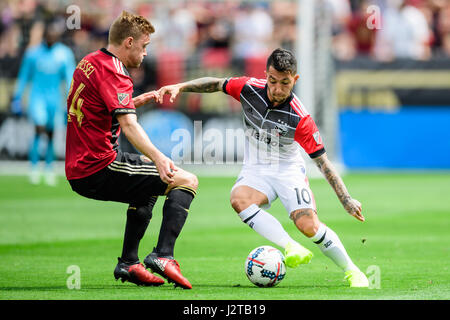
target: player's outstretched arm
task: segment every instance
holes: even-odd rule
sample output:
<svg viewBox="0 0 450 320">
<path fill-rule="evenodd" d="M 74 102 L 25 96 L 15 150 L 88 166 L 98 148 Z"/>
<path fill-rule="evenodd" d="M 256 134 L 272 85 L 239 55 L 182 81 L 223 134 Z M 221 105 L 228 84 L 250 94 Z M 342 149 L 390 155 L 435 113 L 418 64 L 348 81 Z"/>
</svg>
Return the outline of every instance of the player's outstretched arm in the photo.
<svg viewBox="0 0 450 320">
<path fill-rule="evenodd" d="M 152 100 L 153 100 L 157 101 L 159 97 L 157 91 L 151 91 L 142 94 L 133 98 L 133 103 L 136 108 L 140 107 L 146 104 Z"/>
<path fill-rule="evenodd" d="M 204 77 L 177 84 L 165 86 L 158 90 L 159 98 L 158 102 L 161 103 L 163 102 L 163 98 L 166 94 L 170 95 L 170 102 L 173 102 L 180 92 L 210 93 L 220 91 L 222 91 L 222 87 L 226 79 L 224 78 Z"/>
<path fill-rule="evenodd" d="M 354 217 L 360 221 L 365 221 L 365 219 L 361 212 L 362 210 L 361 205 L 359 201 L 351 197 L 343 181 L 339 175 L 331 162 L 327 157 L 326 152 L 320 156 L 313 159 L 316 164 L 327 180 L 335 192 L 338 198 L 347 212 Z"/>
</svg>

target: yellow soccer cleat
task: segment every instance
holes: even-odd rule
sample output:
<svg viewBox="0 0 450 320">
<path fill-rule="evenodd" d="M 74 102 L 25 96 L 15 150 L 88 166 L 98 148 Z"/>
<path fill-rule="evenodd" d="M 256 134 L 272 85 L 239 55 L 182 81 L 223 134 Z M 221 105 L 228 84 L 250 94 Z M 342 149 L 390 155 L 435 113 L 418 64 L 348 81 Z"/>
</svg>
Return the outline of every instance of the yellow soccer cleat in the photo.
<svg viewBox="0 0 450 320">
<path fill-rule="evenodd" d="M 299 266 L 301 264 L 309 264 L 313 256 L 313 254 L 311 251 L 296 243 L 288 243 L 285 248 L 285 265 L 291 268 L 295 268 Z"/>
<path fill-rule="evenodd" d="M 345 274 L 344 280 L 347 280 L 350 286 L 351 287 L 366 288 L 369 286 L 369 282 L 365 274 L 362 272 L 358 270 L 352 270 L 350 271 L 346 271 Z"/>
</svg>

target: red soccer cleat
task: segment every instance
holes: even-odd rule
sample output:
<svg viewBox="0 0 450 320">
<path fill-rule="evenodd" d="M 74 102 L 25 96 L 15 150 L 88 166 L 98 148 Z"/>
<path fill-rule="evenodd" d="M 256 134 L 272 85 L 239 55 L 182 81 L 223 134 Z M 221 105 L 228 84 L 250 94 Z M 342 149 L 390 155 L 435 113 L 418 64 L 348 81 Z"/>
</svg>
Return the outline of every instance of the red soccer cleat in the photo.
<svg viewBox="0 0 450 320">
<path fill-rule="evenodd" d="M 165 258 L 158 257 L 157 254 L 152 252 L 145 258 L 144 262 L 146 267 L 159 274 L 168 280 L 169 283 L 174 283 L 175 287 L 179 286 L 185 289 L 192 289 L 192 285 L 190 283 L 181 273 L 180 267 L 177 261 L 173 259 Z"/>
<path fill-rule="evenodd" d="M 122 282 L 128 281 L 137 285 L 142 286 L 159 286 L 165 283 L 164 280 L 154 275 L 147 270 L 144 265 L 138 262 L 131 264 L 126 263 L 119 258 L 119 262 L 116 267 L 114 271 L 114 276 L 117 281 L 120 278 Z"/>
</svg>

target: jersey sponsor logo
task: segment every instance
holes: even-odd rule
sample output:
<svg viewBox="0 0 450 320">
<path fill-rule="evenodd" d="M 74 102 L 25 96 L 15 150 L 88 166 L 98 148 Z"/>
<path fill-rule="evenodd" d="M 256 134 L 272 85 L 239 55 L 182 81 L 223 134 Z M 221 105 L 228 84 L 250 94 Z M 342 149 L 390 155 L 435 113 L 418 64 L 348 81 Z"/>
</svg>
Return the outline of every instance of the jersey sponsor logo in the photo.
<svg viewBox="0 0 450 320">
<path fill-rule="evenodd" d="M 322 141 L 319 131 L 316 131 L 313 135 L 313 137 L 315 141 L 317 144 L 318 145 L 322 144 Z"/>
<path fill-rule="evenodd" d="M 250 129 L 249 131 L 250 135 L 254 137 L 255 139 L 272 147 L 283 147 L 283 146 L 280 142 L 278 137 L 279 137 L 277 129 L 271 129 L 270 131 L 265 129 L 262 129 L 258 131 L 255 129 Z"/>
<path fill-rule="evenodd" d="M 127 93 L 117 93 L 119 105 L 127 106 L 129 104 L 130 100 L 130 95 Z"/>
<path fill-rule="evenodd" d="M 253 135 L 256 140 L 263 142 L 267 144 L 270 144 L 272 140 L 270 136 L 269 137 L 266 131 L 262 130 L 259 132 L 255 130 L 253 130 Z"/>
</svg>

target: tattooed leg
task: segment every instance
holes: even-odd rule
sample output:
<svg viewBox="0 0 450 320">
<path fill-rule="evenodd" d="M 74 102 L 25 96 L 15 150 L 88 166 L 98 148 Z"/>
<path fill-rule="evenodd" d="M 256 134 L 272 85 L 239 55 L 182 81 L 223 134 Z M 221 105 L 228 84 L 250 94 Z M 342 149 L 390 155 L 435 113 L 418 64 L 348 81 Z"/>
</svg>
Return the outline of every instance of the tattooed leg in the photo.
<svg viewBox="0 0 450 320">
<path fill-rule="evenodd" d="M 299 209 L 291 212 L 290 217 L 293 221 L 296 226 L 305 236 L 310 237 L 314 236 L 316 234 L 320 224 L 318 217 L 315 211 L 311 209 Z"/>
<path fill-rule="evenodd" d="M 359 270 L 354 264 L 348 255 L 341 241 L 335 232 L 324 224 L 320 222 L 315 211 L 311 209 L 300 209 L 292 212 L 290 216 L 299 230 L 309 238 L 322 251 L 324 255 L 331 259 L 338 266 L 344 271 Z"/>
</svg>

